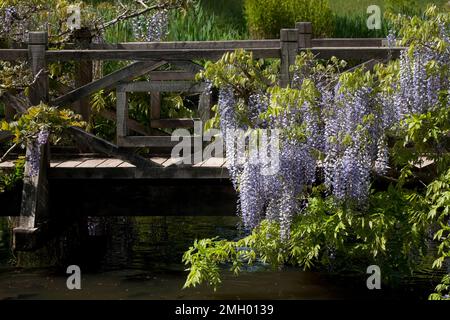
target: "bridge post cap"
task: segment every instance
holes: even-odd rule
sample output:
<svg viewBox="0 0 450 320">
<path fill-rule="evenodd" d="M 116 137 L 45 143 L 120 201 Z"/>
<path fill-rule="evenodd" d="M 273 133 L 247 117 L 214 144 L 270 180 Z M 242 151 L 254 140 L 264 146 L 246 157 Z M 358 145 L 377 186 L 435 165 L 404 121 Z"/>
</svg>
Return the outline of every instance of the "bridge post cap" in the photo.
<svg viewBox="0 0 450 320">
<path fill-rule="evenodd" d="M 280 40 L 284 42 L 297 42 L 298 34 L 298 33 L 297 29 L 281 29 L 280 34 Z"/>
<path fill-rule="evenodd" d="M 312 23 L 310 22 L 297 22 L 295 26 L 299 33 L 304 33 L 309 34 L 307 33 L 312 33 Z"/>
<path fill-rule="evenodd" d="M 33 32 L 29 32 L 28 35 L 28 43 L 34 45 L 46 45 L 48 42 L 48 36 L 47 32 L 37 31 Z"/>
</svg>

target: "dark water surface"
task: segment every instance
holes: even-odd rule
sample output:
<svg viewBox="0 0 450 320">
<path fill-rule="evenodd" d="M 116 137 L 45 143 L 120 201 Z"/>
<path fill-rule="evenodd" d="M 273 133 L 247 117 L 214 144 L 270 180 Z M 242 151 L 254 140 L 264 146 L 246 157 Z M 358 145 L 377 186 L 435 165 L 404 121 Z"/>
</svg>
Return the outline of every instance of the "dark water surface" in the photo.
<svg viewBox="0 0 450 320">
<path fill-rule="evenodd" d="M 126 218 L 119 217 L 115 218 L 92 219 L 85 225 L 87 237 L 76 245 L 73 234 L 59 239 L 51 245 L 52 250 L 45 249 L 33 254 L 24 254 L 14 257 L 9 250 L 10 234 L 6 218 L 0 218 L 0 299 L 426 299 L 431 283 L 414 281 L 398 290 L 384 289 L 370 292 L 366 287 L 365 278 L 348 277 L 312 272 L 306 272 L 293 268 L 286 268 L 280 271 L 271 271 L 261 265 L 253 267 L 237 278 L 228 272 L 224 272 L 222 286 L 215 292 L 208 286 L 182 290 L 187 273 L 181 262 L 182 255 L 195 239 L 218 236 L 229 239 L 233 239 L 239 236 L 236 226 L 237 219 L 232 217 L 145 217 Z M 68 290 L 66 284 L 67 276 L 64 270 L 71 264 L 80 265 L 82 273 L 82 290 Z M 16 267 L 17 263 L 25 268 Z"/>
</svg>

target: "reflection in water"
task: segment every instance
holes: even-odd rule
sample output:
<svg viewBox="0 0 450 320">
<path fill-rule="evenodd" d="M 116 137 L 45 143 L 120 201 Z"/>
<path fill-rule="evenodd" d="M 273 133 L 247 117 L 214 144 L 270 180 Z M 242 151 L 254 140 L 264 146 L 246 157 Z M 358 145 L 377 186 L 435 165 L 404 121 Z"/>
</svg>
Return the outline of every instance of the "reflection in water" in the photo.
<svg viewBox="0 0 450 320">
<path fill-rule="evenodd" d="M 20 269 L 7 264 L 12 258 L 9 248 L 9 234 L 7 220 L 0 217 L 0 299 L 238 299 L 336 299 L 354 298 L 358 299 L 371 298 L 427 298 L 423 289 L 416 289 L 400 294 L 386 290 L 381 292 L 367 291 L 364 279 L 351 277 L 339 277 L 287 268 L 282 271 L 263 271 L 267 268 L 261 265 L 238 277 L 225 273 L 222 287 L 216 292 L 205 286 L 181 291 L 186 275 L 181 260 L 182 255 L 195 239 L 218 236 L 228 239 L 234 239 L 240 236 L 236 228 L 237 218 L 228 217 L 110 217 L 108 218 L 92 218 L 79 222 L 47 247 L 32 254 L 22 254 L 18 256 L 18 264 L 30 267 L 41 267 Z M 66 287 L 65 268 L 71 264 L 80 265 L 82 272 L 82 291 L 69 291 Z"/>
</svg>

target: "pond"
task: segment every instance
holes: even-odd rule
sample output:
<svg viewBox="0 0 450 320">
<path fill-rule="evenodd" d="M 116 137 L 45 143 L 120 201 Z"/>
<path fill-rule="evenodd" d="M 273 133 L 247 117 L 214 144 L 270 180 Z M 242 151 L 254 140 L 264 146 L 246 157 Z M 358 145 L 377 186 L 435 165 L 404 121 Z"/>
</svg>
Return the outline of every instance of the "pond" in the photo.
<svg viewBox="0 0 450 320">
<path fill-rule="evenodd" d="M 364 278 L 352 276 L 335 275 L 330 273 L 306 272 L 296 268 L 288 267 L 278 271 L 269 270 L 265 265 L 256 265 L 237 278 L 225 270 L 222 285 L 216 292 L 206 285 L 190 289 L 182 289 L 187 273 L 180 259 L 183 253 L 195 239 L 218 236 L 232 240 L 240 235 L 236 226 L 239 221 L 235 217 L 116 217 L 114 218 L 90 218 L 86 238 L 74 245 L 73 234 L 61 237 L 51 244 L 52 250 L 43 249 L 33 254 L 27 253 L 14 257 L 9 250 L 10 235 L 7 218 L 0 218 L 0 299 L 401 299 L 425 299 L 433 286 L 425 280 L 420 282 L 420 277 L 411 280 L 399 289 L 368 290 Z M 67 278 L 66 269 L 69 264 L 79 265 L 82 273 L 82 290 L 68 290 L 66 284 Z M 25 267 L 19 268 L 15 263 Z"/>
</svg>

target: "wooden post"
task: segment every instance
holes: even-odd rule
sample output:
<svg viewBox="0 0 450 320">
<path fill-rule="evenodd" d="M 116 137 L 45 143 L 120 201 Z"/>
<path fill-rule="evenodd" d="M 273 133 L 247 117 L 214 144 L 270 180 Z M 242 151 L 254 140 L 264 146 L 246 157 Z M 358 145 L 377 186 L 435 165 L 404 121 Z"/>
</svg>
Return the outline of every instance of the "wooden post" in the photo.
<svg viewBox="0 0 450 320">
<path fill-rule="evenodd" d="M 128 134 L 127 122 L 128 118 L 128 103 L 127 92 L 117 90 L 117 103 L 116 107 L 117 119 L 117 145 L 119 145 L 120 147 L 121 139 L 127 136 Z"/>
<path fill-rule="evenodd" d="M 38 231 L 42 230 L 42 225 L 48 218 L 48 190 L 47 171 L 49 167 L 49 144 L 39 145 L 35 142 L 31 142 L 27 145 L 24 178 L 24 183 L 22 195 L 20 218 L 16 223 L 13 233 L 13 248 L 16 250 L 27 250 L 36 245 Z M 46 62 L 45 55 L 47 47 L 48 39 L 46 32 L 30 32 L 28 49 L 31 69 L 35 79 L 34 85 L 30 87 L 29 99 L 31 105 L 36 105 L 42 102 L 48 103 L 48 75 L 46 71 Z"/>
<path fill-rule="evenodd" d="M 299 50 L 312 47 L 312 23 L 308 22 L 297 22 L 296 24 L 296 28 L 298 32 L 298 50 Z"/>
<path fill-rule="evenodd" d="M 159 120 L 161 117 L 161 93 L 159 92 L 152 92 L 150 93 L 151 97 L 151 101 L 150 120 L 151 128 L 156 128 L 153 124 L 153 120 Z"/>
<path fill-rule="evenodd" d="M 291 81 L 292 77 L 290 70 L 290 66 L 294 64 L 296 58 L 298 47 L 298 34 L 297 29 L 282 29 L 280 33 L 281 49 L 281 65 L 280 86 L 285 87 L 289 85 Z"/>
<path fill-rule="evenodd" d="M 78 88 L 87 84 L 91 83 L 93 79 L 93 62 L 88 60 L 82 60 L 77 62 L 75 68 L 75 87 Z M 74 31 L 75 44 L 78 49 L 88 49 L 92 41 L 92 36 L 90 30 L 85 28 Z M 83 98 L 79 101 L 75 103 L 75 109 L 77 113 L 81 114 L 84 121 L 89 122 L 91 114 L 90 98 L 89 96 Z"/>
</svg>

